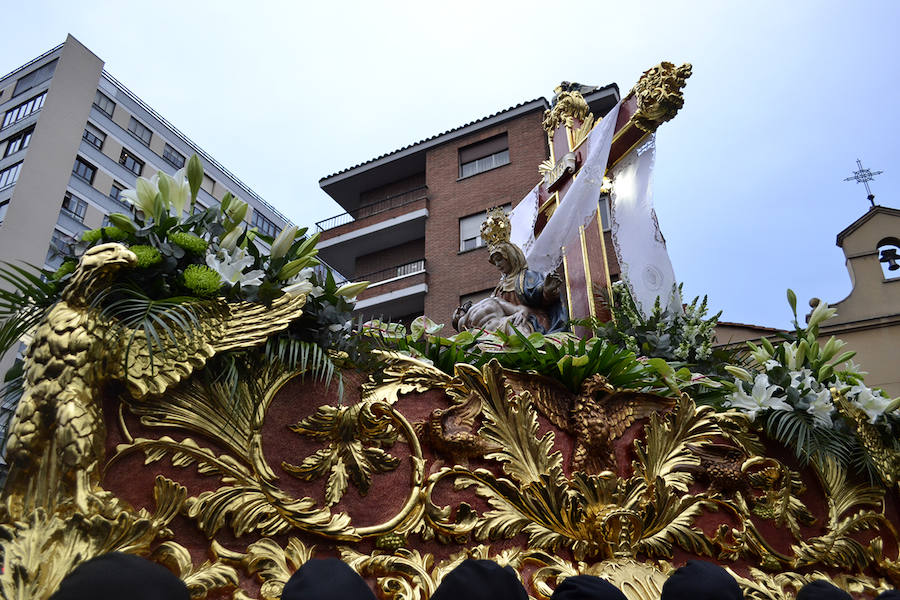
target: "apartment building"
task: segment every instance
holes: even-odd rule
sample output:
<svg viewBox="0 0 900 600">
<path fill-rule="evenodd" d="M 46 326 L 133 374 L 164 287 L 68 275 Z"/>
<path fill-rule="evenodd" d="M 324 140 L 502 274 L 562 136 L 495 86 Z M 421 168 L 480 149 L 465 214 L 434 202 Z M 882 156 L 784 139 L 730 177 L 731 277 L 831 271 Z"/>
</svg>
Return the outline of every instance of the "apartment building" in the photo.
<svg viewBox="0 0 900 600">
<path fill-rule="evenodd" d="M 77 239 L 83 231 L 103 226 L 109 213 L 129 210 L 120 198 L 121 190 L 134 187 L 138 176 L 150 177 L 159 170 L 171 174 L 183 166 L 187 158 L 197 153 L 206 172 L 198 200 L 206 208 L 219 202 L 227 191 L 250 204 L 247 220 L 265 234 L 276 235 L 289 221 L 105 70 L 103 61 L 70 35 L 64 43 L 0 78 L 0 260 L 23 262 L 54 269 L 61 260 L 56 250 Z M 10 353 L 0 360 L 0 375 L 10 367 L 14 358 Z"/>
<path fill-rule="evenodd" d="M 356 310 L 365 317 L 387 318 L 404 323 L 423 313 L 438 322 L 449 323 L 452 312 L 462 302 L 489 296 L 497 282 L 499 273 L 489 264 L 487 250 L 478 233 L 486 210 L 496 206 L 514 207 L 540 180 L 538 167 L 549 155 L 548 137 L 541 124 L 550 102 L 540 97 L 477 120 L 320 179 L 320 185 L 346 212 L 317 223 L 321 235 L 319 256 L 349 279 L 372 281 L 368 289 L 360 295 Z M 594 116 L 604 116 L 619 100 L 618 87 L 614 83 L 584 94 Z"/>
</svg>

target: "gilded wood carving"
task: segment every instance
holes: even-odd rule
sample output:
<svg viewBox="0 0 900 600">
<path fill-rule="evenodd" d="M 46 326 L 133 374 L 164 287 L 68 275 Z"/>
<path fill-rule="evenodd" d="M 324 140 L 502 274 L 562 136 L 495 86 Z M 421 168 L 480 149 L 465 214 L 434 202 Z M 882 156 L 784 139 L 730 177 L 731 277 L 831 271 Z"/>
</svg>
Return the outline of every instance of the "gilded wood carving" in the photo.
<svg viewBox="0 0 900 600">
<path fill-rule="evenodd" d="M 343 401 L 322 403 L 321 387 L 302 387 L 309 394 L 291 398 L 291 420 L 267 425 L 282 389 L 301 375 L 270 360 L 233 385 L 198 375 L 215 354 L 235 349 L 249 352 L 301 315 L 306 296 L 283 296 L 270 306 L 210 301 L 192 335 L 163 340 L 154 360 L 141 342 L 125 345 L 91 300 L 116 269 L 127 267 L 134 256 L 122 246 L 104 243 L 86 253 L 64 295 L 37 330 L 25 363 L 26 385 L 10 439 L 11 476 L 3 497 L 1 594 L 8 599 L 48 599 L 66 574 L 88 558 L 113 550 L 143 554 L 168 566 L 187 583 L 193 597 L 277 598 L 289 575 L 312 556 L 336 554 L 372 581 L 383 598 L 427 598 L 447 572 L 466 556 L 489 557 L 520 570 L 536 597 L 547 598 L 561 577 L 577 573 L 602 574 L 619 584 L 630 598 L 655 598 L 676 554 L 710 558 L 733 567 L 749 598 L 782 599 L 811 578 L 826 577 L 864 594 L 900 583 L 897 531 L 888 514 L 896 500 L 897 457 L 868 432 L 866 416 L 849 403 L 841 408 L 856 421 L 885 485 L 866 484 L 835 462 L 823 460 L 804 471 L 762 444 L 743 413 L 700 406 L 675 387 L 666 396 L 643 389 L 618 389 L 602 376 L 588 377 L 576 394 L 537 374 L 506 370 L 494 359 L 480 367 L 458 363 L 452 376 L 421 360 L 395 353 L 378 353 L 379 369 Z M 106 474 L 137 460 L 153 478 L 152 505 L 134 508 L 107 486 Z M 266 458 L 272 427 L 288 429 L 290 443 L 308 449 L 277 461 Z M 347 497 L 359 497 L 389 511 L 371 523 L 361 518 Z M 398 503 L 366 495 L 382 479 L 390 478 Z M 821 491 L 821 511 L 806 503 L 811 486 Z M 422 410 L 427 395 L 440 403 Z M 202 539 L 204 558 L 197 555 L 196 539 Z"/>
</svg>

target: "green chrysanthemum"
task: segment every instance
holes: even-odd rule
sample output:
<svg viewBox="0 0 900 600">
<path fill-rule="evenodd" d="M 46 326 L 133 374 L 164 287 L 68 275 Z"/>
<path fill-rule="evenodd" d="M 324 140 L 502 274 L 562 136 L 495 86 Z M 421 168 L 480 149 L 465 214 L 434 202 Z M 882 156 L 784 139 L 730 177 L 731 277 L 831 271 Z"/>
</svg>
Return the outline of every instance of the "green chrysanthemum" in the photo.
<svg viewBox="0 0 900 600">
<path fill-rule="evenodd" d="M 102 233 L 102 229 L 92 229 L 94 230 L 89 230 L 82 233 L 81 239 L 86 242 L 90 243 L 94 243 L 100 240 Z"/>
<path fill-rule="evenodd" d="M 205 253 L 208 245 L 206 241 L 199 237 L 193 234 L 185 232 L 173 232 L 168 235 L 168 239 L 173 243 L 179 246 L 185 250 L 194 254 L 201 255 Z"/>
<path fill-rule="evenodd" d="M 89 243 L 94 243 L 100 241 L 103 236 L 108 240 L 113 241 L 124 241 L 128 239 L 129 235 L 127 232 L 115 226 L 109 226 L 86 231 L 82 234 L 82 240 Z"/>
<path fill-rule="evenodd" d="M 68 260 L 63 262 L 59 268 L 55 271 L 51 277 L 54 280 L 58 280 L 71 273 L 76 269 L 76 262 L 73 260 Z"/>
<path fill-rule="evenodd" d="M 137 263 L 138 267 L 144 268 L 152 266 L 161 262 L 162 256 L 159 250 L 152 246 L 146 245 L 136 245 L 129 248 L 137 257 Z"/>
<path fill-rule="evenodd" d="M 129 235 L 127 232 L 118 227 L 114 226 L 110 226 L 102 228 L 103 233 L 108 240 L 115 241 L 124 241 L 128 239 Z"/>
<path fill-rule="evenodd" d="M 183 274 L 183 281 L 186 288 L 199 296 L 213 296 L 221 286 L 221 276 L 206 265 L 189 265 Z"/>
</svg>

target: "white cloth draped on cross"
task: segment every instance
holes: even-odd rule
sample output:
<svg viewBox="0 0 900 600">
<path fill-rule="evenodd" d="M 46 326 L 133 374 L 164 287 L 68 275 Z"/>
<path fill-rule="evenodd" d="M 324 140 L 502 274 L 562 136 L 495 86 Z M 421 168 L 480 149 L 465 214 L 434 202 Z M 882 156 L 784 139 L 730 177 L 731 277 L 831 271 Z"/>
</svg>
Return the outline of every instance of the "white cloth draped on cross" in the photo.
<svg viewBox="0 0 900 600">
<path fill-rule="evenodd" d="M 621 278 L 628 287 L 637 307 L 645 317 L 649 317 L 658 296 L 662 308 L 672 307 L 676 311 L 681 311 L 681 299 L 675 288 L 676 279 L 663 236 L 660 231 L 652 200 L 652 174 L 655 162 L 655 133 L 647 142 L 624 157 L 611 172 L 612 186 L 610 215 L 612 239 L 621 270 Z"/>
<path fill-rule="evenodd" d="M 655 152 L 651 137 L 650 148 L 642 147 L 643 152 L 633 151 L 619 163 L 612 173 L 611 220 L 614 249 L 625 281 L 638 307 L 645 316 L 649 316 L 658 295 L 663 308 L 674 300 L 670 295 L 675 283 L 674 273 L 652 207 L 651 181 Z M 579 228 L 588 226 L 596 214 L 620 105 L 616 105 L 594 128 L 584 142 L 586 157 L 571 186 L 539 236 L 535 238 L 533 233 L 538 207 L 538 185 L 509 214 L 512 227 L 511 240 L 524 250 L 530 268 L 546 274 L 556 269 L 562 261 L 565 245 L 579 238 Z M 681 306 L 678 298 L 675 305 Z"/>
</svg>

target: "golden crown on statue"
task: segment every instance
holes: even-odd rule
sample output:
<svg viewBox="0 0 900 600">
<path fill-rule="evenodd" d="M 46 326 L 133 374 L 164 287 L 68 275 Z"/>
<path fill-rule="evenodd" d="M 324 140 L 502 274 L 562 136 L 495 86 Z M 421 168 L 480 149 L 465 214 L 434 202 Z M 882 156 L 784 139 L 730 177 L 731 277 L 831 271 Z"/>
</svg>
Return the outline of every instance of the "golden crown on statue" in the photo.
<svg viewBox="0 0 900 600">
<path fill-rule="evenodd" d="M 506 213 L 502 207 L 497 207 L 487 211 L 487 215 L 481 226 L 480 233 L 482 240 L 486 242 L 490 248 L 502 242 L 509 242 L 511 231 L 511 223 Z"/>
</svg>

